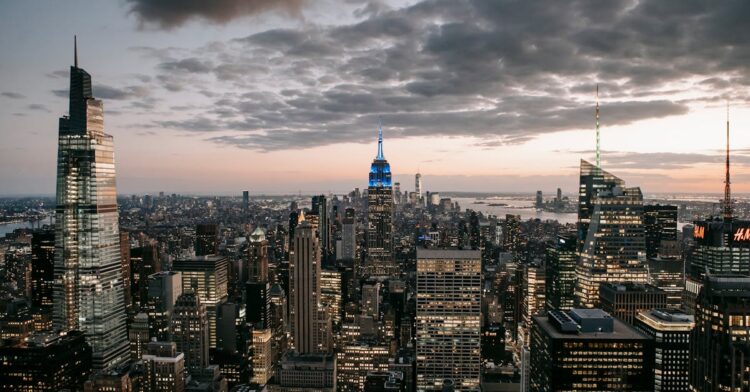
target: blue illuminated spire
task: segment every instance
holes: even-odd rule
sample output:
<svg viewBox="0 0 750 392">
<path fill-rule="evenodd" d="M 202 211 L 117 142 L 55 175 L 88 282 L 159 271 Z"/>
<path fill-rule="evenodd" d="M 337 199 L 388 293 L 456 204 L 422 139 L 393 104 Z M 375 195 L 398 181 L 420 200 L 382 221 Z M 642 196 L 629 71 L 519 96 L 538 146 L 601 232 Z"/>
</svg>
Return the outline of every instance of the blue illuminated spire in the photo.
<svg viewBox="0 0 750 392">
<path fill-rule="evenodd" d="M 378 145 L 378 150 L 376 159 L 380 160 L 384 160 L 383 147 L 382 126 L 382 119 L 379 118 L 379 124 Z"/>
</svg>

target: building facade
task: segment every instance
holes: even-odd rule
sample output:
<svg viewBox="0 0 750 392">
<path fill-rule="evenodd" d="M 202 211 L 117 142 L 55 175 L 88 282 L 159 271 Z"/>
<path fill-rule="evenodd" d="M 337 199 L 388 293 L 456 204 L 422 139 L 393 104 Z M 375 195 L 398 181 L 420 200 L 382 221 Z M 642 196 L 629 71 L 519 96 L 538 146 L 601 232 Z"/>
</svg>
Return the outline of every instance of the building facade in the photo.
<svg viewBox="0 0 750 392">
<path fill-rule="evenodd" d="M 480 347 L 481 291 L 481 255 L 479 251 L 467 250 L 449 250 L 417 249 L 417 311 L 416 315 L 417 331 L 416 341 L 417 363 L 417 390 L 422 391 L 431 390 L 442 386 L 444 380 L 449 379 L 455 382 L 455 391 L 479 391 L 480 365 L 481 356 Z"/>
<path fill-rule="evenodd" d="M 128 348 L 123 281 L 121 274 L 120 241 L 118 218 L 113 137 L 104 132 L 102 101 L 93 98 L 91 76 L 76 63 L 70 69 L 69 115 L 59 118 L 55 223 L 55 251 L 53 295 L 53 318 L 55 328 L 65 331 L 82 330 L 93 350 L 92 362 L 95 369 L 105 369 L 115 366 L 128 358 Z"/>
</svg>

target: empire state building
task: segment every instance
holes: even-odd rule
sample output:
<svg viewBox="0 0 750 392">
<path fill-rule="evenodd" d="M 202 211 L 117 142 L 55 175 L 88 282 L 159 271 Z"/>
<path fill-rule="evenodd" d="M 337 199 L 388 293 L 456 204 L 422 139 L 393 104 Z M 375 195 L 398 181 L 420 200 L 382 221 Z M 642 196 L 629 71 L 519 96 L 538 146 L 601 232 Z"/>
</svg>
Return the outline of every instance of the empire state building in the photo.
<svg viewBox="0 0 750 392">
<path fill-rule="evenodd" d="M 78 65 L 76 48 L 75 65 L 70 68 L 70 91 L 69 116 L 60 117 L 58 142 L 53 302 L 53 319 L 55 328 L 62 331 L 79 330 L 84 332 L 87 342 L 93 349 L 92 365 L 95 370 L 109 369 L 127 359 L 128 347 L 119 240 L 118 214 L 116 196 L 113 137 L 103 132 L 103 102 L 93 98 L 91 76 Z"/>
<path fill-rule="evenodd" d="M 382 125 L 379 129 L 377 156 L 372 163 L 369 174 L 368 199 L 367 246 L 368 264 L 383 267 L 388 265 L 393 266 L 393 219 L 394 207 L 391 171 L 390 166 L 383 154 L 383 146 Z M 372 273 L 381 274 L 387 274 L 390 272 L 377 267 Z"/>
</svg>

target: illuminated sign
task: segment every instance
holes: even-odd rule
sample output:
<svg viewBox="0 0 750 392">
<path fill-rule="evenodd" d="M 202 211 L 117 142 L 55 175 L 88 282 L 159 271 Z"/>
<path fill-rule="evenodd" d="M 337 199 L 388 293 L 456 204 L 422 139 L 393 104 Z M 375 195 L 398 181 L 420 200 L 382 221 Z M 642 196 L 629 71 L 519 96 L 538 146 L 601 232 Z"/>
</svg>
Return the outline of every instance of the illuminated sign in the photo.
<svg viewBox="0 0 750 392">
<path fill-rule="evenodd" d="M 703 226 L 696 225 L 694 228 L 693 235 L 695 239 L 704 239 L 705 237 L 705 227 Z"/>
<path fill-rule="evenodd" d="M 733 235 L 733 240 L 736 241 L 750 241 L 750 227 L 741 227 L 737 229 L 736 229 Z"/>
</svg>

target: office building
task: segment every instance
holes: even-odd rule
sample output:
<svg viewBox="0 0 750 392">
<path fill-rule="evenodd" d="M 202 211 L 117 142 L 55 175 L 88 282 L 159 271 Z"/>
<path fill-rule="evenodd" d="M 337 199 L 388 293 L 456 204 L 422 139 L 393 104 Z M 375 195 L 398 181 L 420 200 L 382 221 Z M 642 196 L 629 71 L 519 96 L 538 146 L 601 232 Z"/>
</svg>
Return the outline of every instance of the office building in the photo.
<svg viewBox="0 0 750 392">
<path fill-rule="evenodd" d="M 416 344 L 417 366 L 417 390 L 428 390 L 440 387 L 445 379 L 453 380 L 456 391 L 479 391 L 480 368 L 481 256 L 480 251 L 468 250 L 446 250 L 417 248 L 417 300 L 416 319 L 417 329 Z"/>
<path fill-rule="evenodd" d="M 130 249 L 130 254 L 129 259 L 131 263 L 130 270 L 130 282 L 131 304 L 139 308 L 144 307 L 148 299 L 148 276 L 161 271 L 161 259 L 158 248 L 158 243 L 153 240 L 142 242 L 141 246 Z"/>
<path fill-rule="evenodd" d="M 142 357 L 146 370 L 146 383 L 149 391 L 160 391 L 181 392 L 185 390 L 185 358 L 183 353 L 177 351 L 175 342 L 163 342 L 156 341 L 148 343 L 146 350 Z"/>
<path fill-rule="evenodd" d="M 539 190 L 536 193 L 535 204 L 535 208 L 540 209 L 544 207 L 543 191 Z"/>
<path fill-rule="evenodd" d="M 600 297 L 599 302 L 602 310 L 632 326 L 636 315 L 642 311 L 657 308 L 664 308 L 667 304 L 667 293 L 654 286 L 647 284 L 637 284 L 627 282 L 623 283 L 601 283 L 599 293 Z"/>
<path fill-rule="evenodd" d="M 418 172 L 415 176 L 415 188 L 416 204 L 420 205 L 420 206 L 424 204 L 423 199 L 422 177 L 420 173 Z"/>
<path fill-rule="evenodd" d="M 731 195 L 730 166 L 729 121 L 727 117 L 726 128 L 726 149 L 724 198 L 722 204 L 722 217 L 694 222 L 693 238 L 696 243 L 689 255 L 686 281 L 685 286 L 685 306 L 690 313 L 696 306 L 696 302 L 706 274 L 722 275 L 726 274 L 735 275 L 750 275 L 750 221 L 736 219 L 733 215 L 733 200 Z"/>
<path fill-rule="evenodd" d="M 738 391 L 747 390 L 750 364 L 750 335 L 748 329 L 750 314 L 750 277 L 743 275 L 719 275 L 707 274 L 703 282 L 703 286 L 697 298 L 694 317 L 695 327 L 692 332 L 690 342 L 690 391 Z"/>
<path fill-rule="evenodd" d="M 63 390 L 80 390 L 86 380 L 91 373 L 91 347 L 85 342 L 84 335 L 77 331 L 70 331 L 66 334 L 46 333 L 34 334 L 24 341 L 6 342 L 0 346 L 0 390 L 14 392 L 27 392 L 32 391 L 55 392 Z"/>
<path fill-rule="evenodd" d="M 249 197 L 249 192 L 248 190 L 244 190 L 242 193 L 242 204 L 243 208 L 248 209 L 250 204 Z"/>
<path fill-rule="evenodd" d="M 209 326 L 210 347 L 215 349 L 217 340 L 216 331 L 217 309 L 220 303 L 226 300 L 228 293 L 228 259 L 223 256 L 197 256 L 193 258 L 174 261 L 172 269 L 177 272 L 181 272 L 182 288 L 182 292 L 185 293 L 191 291 L 200 297 L 200 301 L 206 308 Z"/>
<path fill-rule="evenodd" d="M 342 241 L 341 252 L 338 256 L 339 260 L 356 260 L 358 247 L 357 237 L 356 214 L 354 208 L 346 208 L 342 222 L 341 243 Z"/>
<path fill-rule="evenodd" d="M 684 271 L 685 265 L 683 257 L 669 257 L 660 256 L 648 260 L 648 283 L 658 288 L 666 293 L 667 299 L 667 307 L 677 309 L 681 307 L 683 303 L 683 295 L 685 288 L 685 282 Z"/>
<path fill-rule="evenodd" d="M 146 303 L 145 310 L 148 315 L 149 323 L 150 336 L 160 341 L 168 341 L 171 319 L 174 309 L 174 305 L 177 299 L 182 293 L 182 276 L 180 272 L 170 271 L 163 271 L 148 276 L 147 282 L 148 292 L 148 297 Z"/>
<path fill-rule="evenodd" d="M 646 250 L 646 254 L 649 259 L 662 255 L 661 248 L 662 241 L 677 241 L 677 206 L 669 205 L 658 205 L 645 205 L 643 221 L 645 232 Z"/>
<path fill-rule="evenodd" d="M 547 309 L 555 309 L 567 311 L 572 309 L 575 301 L 576 269 L 578 258 L 576 250 L 577 246 L 576 236 L 571 234 L 563 234 L 558 236 L 555 245 L 547 248 L 546 255 L 546 264 L 545 268 L 546 278 L 546 293 L 545 297 Z"/>
<path fill-rule="evenodd" d="M 522 322 L 519 326 L 521 330 L 519 331 L 520 343 L 527 347 L 529 343 L 528 335 L 532 324 L 532 317 L 545 310 L 546 279 L 545 268 L 535 263 L 531 263 L 523 266 L 523 280 L 521 286 L 522 293 L 521 312 Z"/>
<path fill-rule="evenodd" d="M 639 331 L 654 341 L 654 392 L 679 391 L 689 391 L 690 335 L 695 324 L 693 317 L 675 309 L 662 308 L 643 311 L 637 314 L 634 325 Z"/>
<path fill-rule="evenodd" d="M 317 229 L 320 246 L 321 260 L 325 262 L 333 255 L 333 249 L 331 243 L 332 238 L 330 225 L 329 206 L 327 198 L 323 195 L 313 196 L 312 201 L 311 210 L 312 214 L 318 217 Z"/>
<path fill-rule="evenodd" d="M 131 360 L 136 361 L 140 359 L 144 353 L 147 345 L 150 340 L 149 333 L 149 319 L 147 313 L 139 313 L 134 316 L 132 321 L 129 326 L 128 330 L 128 334 L 130 346 L 130 356 Z"/>
<path fill-rule="evenodd" d="M 31 304 L 36 308 L 51 308 L 53 304 L 54 262 L 55 234 L 55 230 L 38 230 L 32 233 L 31 246 L 31 255 L 32 259 L 31 264 Z"/>
<path fill-rule="evenodd" d="M 327 310 L 330 315 L 332 324 L 338 327 L 341 323 L 343 306 L 342 299 L 342 276 L 341 272 L 333 270 L 321 270 L 321 298 L 320 300 L 322 308 Z"/>
<path fill-rule="evenodd" d="M 371 342 L 361 341 L 345 345 L 341 347 L 337 354 L 337 380 L 338 391 L 350 392 L 361 391 L 364 389 L 368 373 L 374 371 L 384 372 L 388 370 L 389 364 L 389 347 L 384 344 L 379 344 Z"/>
<path fill-rule="evenodd" d="M 195 252 L 196 256 L 203 256 L 216 255 L 218 250 L 219 233 L 218 232 L 218 225 L 211 223 L 205 223 L 196 225 Z"/>
<path fill-rule="evenodd" d="M 365 392 L 406 392 L 407 386 L 402 372 L 394 371 L 371 371 L 367 373 L 364 387 L 362 390 Z"/>
<path fill-rule="evenodd" d="M 589 308 L 598 306 L 600 283 L 630 282 L 647 283 L 647 271 L 645 267 L 645 240 L 643 222 L 643 196 L 639 188 L 622 188 L 616 186 L 610 190 L 602 190 L 591 200 L 592 214 L 588 225 L 587 235 L 576 271 L 577 278 L 576 294 L 578 306 Z"/>
<path fill-rule="evenodd" d="M 728 220 L 714 219 L 694 222 L 693 237 L 695 244 L 687 258 L 685 290 L 685 304 L 688 311 L 692 311 L 695 306 L 695 302 L 703 283 L 706 272 L 713 274 L 731 274 L 750 275 L 750 235 L 744 235 L 750 232 L 750 221 L 732 219 Z"/>
<path fill-rule="evenodd" d="M 107 369 L 128 359 L 128 346 L 121 265 L 113 138 L 103 131 L 103 102 L 93 98 L 91 76 L 77 65 L 77 49 L 75 63 L 70 70 L 69 115 L 59 119 L 55 221 L 55 233 L 53 301 L 54 327 L 63 331 L 78 330 L 85 332 L 87 342 L 93 348 L 92 365 L 94 369 Z"/>
<path fill-rule="evenodd" d="M 175 304 L 171 331 L 172 339 L 176 344 L 177 351 L 183 353 L 185 357 L 185 368 L 191 372 L 200 370 L 208 366 L 209 354 L 209 329 L 206 308 L 199 295 L 191 291 L 186 291 L 179 296 Z"/>
<path fill-rule="evenodd" d="M 579 197 L 577 229 L 578 235 L 578 250 L 581 251 L 588 234 L 588 229 L 595 209 L 594 201 L 601 191 L 611 191 L 615 186 L 624 187 L 624 181 L 608 172 L 601 169 L 598 165 L 594 165 L 582 159 L 580 165 Z"/>
<path fill-rule="evenodd" d="M 393 203 L 391 169 L 389 163 L 385 158 L 383 152 L 382 126 L 379 127 L 378 148 L 377 155 L 372 164 L 369 174 L 369 182 L 367 195 L 368 199 L 367 228 L 367 254 L 370 262 L 384 264 L 393 263 L 393 218 L 394 210 Z"/>
<path fill-rule="evenodd" d="M 267 282 L 269 274 L 268 271 L 268 242 L 266 238 L 266 231 L 259 227 L 254 230 L 250 236 L 248 246 L 248 276 L 247 281 L 256 282 Z"/>
<path fill-rule="evenodd" d="M 336 358 L 335 355 L 323 354 L 299 354 L 292 352 L 286 354 L 280 364 L 276 374 L 275 383 L 268 386 L 269 392 L 277 392 L 296 391 L 337 392 Z"/>
<path fill-rule="evenodd" d="M 290 259 L 290 303 L 291 329 L 293 341 L 293 347 L 302 354 L 317 352 L 313 336 L 317 331 L 318 309 L 321 287 L 320 283 L 321 267 L 319 243 L 314 227 L 308 221 L 303 221 L 295 228 L 294 251 Z"/>
<path fill-rule="evenodd" d="M 546 316 L 533 316 L 534 324 L 531 335 L 529 385 L 529 392 L 547 391 L 654 391 L 654 344 L 651 339 L 599 309 L 574 309 L 568 312 L 553 310 Z"/>
<path fill-rule="evenodd" d="M 133 304 L 132 294 L 131 290 L 132 286 L 131 280 L 132 272 L 132 266 L 130 254 L 131 251 L 129 239 L 129 232 L 121 229 L 120 232 L 120 240 L 121 270 L 121 274 L 123 282 L 123 297 L 125 302 L 126 310 L 129 312 Z"/>
<path fill-rule="evenodd" d="M 244 285 L 245 291 L 245 298 L 247 321 L 253 325 L 260 326 L 260 328 L 270 328 L 271 309 L 270 302 L 270 295 L 271 285 L 267 282 L 253 282 L 249 281 Z"/>
<path fill-rule="evenodd" d="M 253 329 L 252 336 L 252 345 L 253 349 L 252 364 L 253 374 L 251 382 L 263 385 L 269 382 L 273 375 L 274 364 L 273 337 L 272 330 L 268 328 L 263 329 Z"/>
<path fill-rule="evenodd" d="M 362 286 L 362 303 L 361 308 L 362 314 L 371 316 L 376 319 L 379 319 L 380 315 L 380 296 L 381 286 L 380 282 L 365 282 Z"/>
</svg>

